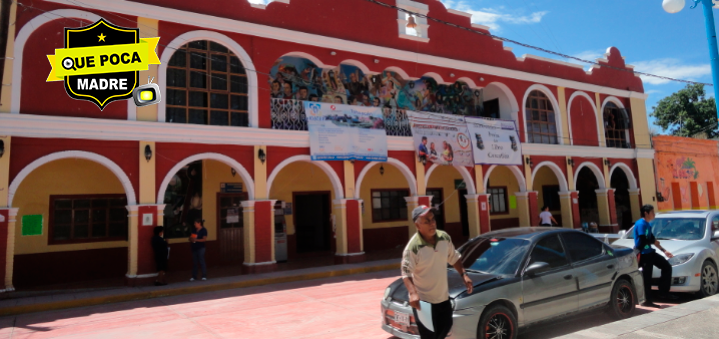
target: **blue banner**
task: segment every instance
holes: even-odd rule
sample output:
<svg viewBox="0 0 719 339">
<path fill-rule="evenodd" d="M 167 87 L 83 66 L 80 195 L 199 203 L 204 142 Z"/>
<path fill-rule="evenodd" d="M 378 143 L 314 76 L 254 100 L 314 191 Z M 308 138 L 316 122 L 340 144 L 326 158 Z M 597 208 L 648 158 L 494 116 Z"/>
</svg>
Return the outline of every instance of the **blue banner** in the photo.
<svg viewBox="0 0 719 339">
<path fill-rule="evenodd" d="M 338 160 L 349 160 L 378 161 L 383 162 L 387 161 L 387 138 L 384 126 L 384 119 L 380 107 L 369 107 L 305 101 L 304 103 L 310 137 L 310 145 L 311 159 L 319 161 Z"/>
</svg>

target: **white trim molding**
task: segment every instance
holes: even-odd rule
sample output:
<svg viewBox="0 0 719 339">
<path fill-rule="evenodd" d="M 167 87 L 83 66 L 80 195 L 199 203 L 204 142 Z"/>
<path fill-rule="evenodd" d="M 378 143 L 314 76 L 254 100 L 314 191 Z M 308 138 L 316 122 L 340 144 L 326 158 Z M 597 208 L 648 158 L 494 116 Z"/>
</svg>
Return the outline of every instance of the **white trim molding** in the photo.
<svg viewBox="0 0 719 339">
<path fill-rule="evenodd" d="M 519 192 L 526 192 L 527 190 L 526 185 L 526 181 L 524 175 L 520 169 L 513 165 L 501 166 L 502 167 L 507 167 L 514 176 L 517 181 L 519 188 Z M 488 169 L 484 174 L 484 183 L 483 183 L 485 191 L 487 190 L 489 181 L 491 174 L 499 165 L 491 165 Z"/>
<path fill-rule="evenodd" d="M 574 172 L 574 187 L 572 187 L 572 190 L 576 190 L 576 186 L 579 174 L 581 170 L 585 167 L 592 171 L 595 176 L 600 189 L 606 189 L 606 185 L 603 172 L 597 165 L 591 162 L 586 161 L 577 166 Z"/>
<path fill-rule="evenodd" d="M 611 184 L 611 179 L 614 171 L 618 169 L 623 171 L 627 178 L 629 185 L 630 190 L 638 190 L 637 180 L 634 174 L 629 166 L 621 162 L 616 162 L 611 168 L 609 172 L 610 186 Z"/>
<path fill-rule="evenodd" d="M 112 172 L 121 183 L 127 197 L 127 205 L 136 205 L 136 197 L 133 185 L 126 173 L 114 162 L 106 157 L 96 153 L 75 150 L 73 151 L 63 151 L 50 154 L 37 159 L 22 169 L 13 180 L 9 187 L 8 198 L 8 206 L 12 207 L 12 202 L 15 194 L 23 180 L 36 169 L 46 164 L 57 160 L 66 159 L 81 159 L 93 161 L 103 166 Z"/>
<path fill-rule="evenodd" d="M 407 181 L 410 190 L 411 196 L 417 196 L 417 183 L 413 173 L 409 167 L 397 159 L 388 157 L 387 161 L 386 163 L 392 165 L 400 171 L 404 176 Z M 365 177 L 370 169 L 378 164 L 386 164 L 381 162 L 371 162 L 367 163 L 358 176 L 355 186 L 355 192 L 354 199 L 360 199 L 361 189 L 361 185 Z"/>
<path fill-rule="evenodd" d="M 200 40 L 208 40 L 222 45 L 226 47 L 236 55 L 245 69 L 245 73 L 248 81 L 248 113 L 249 127 L 258 127 L 258 114 L 259 109 L 258 100 L 258 79 L 252 59 L 245 49 L 234 40 L 222 34 L 216 32 L 204 30 L 196 30 L 182 34 L 171 41 L 164 49 L 160 59 L 161 63 L 158 69 L 158 83 L 161 92 L 162 98 L 166 98 L 167 69 L 170 59 L 177 49 L 190 42 Z M 166 101 L 162 100 L 158 105 L 158 121 L 162 122 L 166 122 Z"/>
<path fill-rule="evenodd" d="M 566 177 L 559 166 L 553 162 L 549 161 L 544 161 L 536 165 L 535 164 L 532 174 L 532 181 L 533 185 L 536 184 L 535 177 L 539 169 L 543 167 L 548 167 L 555 175 L 557 179 L 558 183 L 560 187 L 560 191 L 568 191 L 568 185 Z"/>
<path fill-rule="evenodd" d="M 523 155 L 538 155 L 547 156 L 570 157 L 582 157 L 605 158 L 628 159 L 645 158 L 654 159 L 654 149 L 625 149 L 590 146 L 581 146 L 559 145 L 542 144 L 522 143 L 522 151 Z"/>
<path fill-rule="evenodd" d="M 277 165 L 267 179 L 267 196 L 270 196 L 272 185 L 274 181 L 281 171 L 283 169 L 292 163 L 297 162 L 306 162 L 318 166 L 328 177 L 333 187 L 335 195 L 335 200 L 344 197 L 342 182 L 337 174 L 331 166 L 326 161 L 312 161 L 310 155 L 295 155 L 284 160 Z"/>
<path fill-rule="evenodd" d="M 468 195 L 469 194 L 476 194 L 476 190 L 474 181 L 471 174 L 467 168 L 462 166 L 451 166 L 459 172 L 463 180 L 464 180 Z M 429 187 L 429 180 L 434 171 L 440 165 L 434 164 L 426 171 L 425 177 L 425 187 Z"/>
<path fill-rule="evenodd" d="M 556 98 L 550 89 L 544 85 L 540 84 L 532 84 L 525 92 L 522 102 L 522 112 L 526 112 L 527 100 L 531 92 L 536 90 L 541 92 L 546 95 L 553 107 L 555 117 L 555 121 L 557 133 L 557 140 L 560 145 L 562 145 L 565 143 L 562 125 L 561 115 L 559 111 L 559 106 L 558 102 Z M 525 144 L 528 139 L 528 135 L 527 118 L 523 119 L 524 123 L 524 136 Z"/>
<path fill-rule="evenodd" d="M 567 104 L 567 114 L 569 133 L 569 137 L 570 145 L 574 145 L 573 134 L 571 122 L 571 116 L 572 112 L 571 109 L 571 105 L 573 101 L 576 97 L 581 97 L 586 98 L 589 102 L 590 106 L 595 117 L 595 122 L 598 121 L 598 114 L 595 103 L 590 96 L 586 93 L 582 91 L 575 91 L 570 97 Z M 603 147 L 606 145 L 600 145 L 601 139 L 602 141 L 600 127 L 596 125 L 597 133 L 597 145 L 590 145 L 595 146 Z"/>
<path fill-rule="evenodd" d="M 254 188 L 254 183 L 253 179 L 247 170 L 236 160 L 226 155 L 217 153 L 203 153 L 190 156 L 184 159 L 171 168 L 170 170 L 165 176 L 159 188 L 157 198 L 157 204 L 164 204 L 164 196 L 171 179 L 175 176 L 177 172 L 185 166 L 193 162 L 200 160 L 213 160 L 221 162 L 236 170 L 242 179 L 245 187 L 247 187 L 248 195 L 248 200 L 254 200 L 255 195 Z"/>
</svg>

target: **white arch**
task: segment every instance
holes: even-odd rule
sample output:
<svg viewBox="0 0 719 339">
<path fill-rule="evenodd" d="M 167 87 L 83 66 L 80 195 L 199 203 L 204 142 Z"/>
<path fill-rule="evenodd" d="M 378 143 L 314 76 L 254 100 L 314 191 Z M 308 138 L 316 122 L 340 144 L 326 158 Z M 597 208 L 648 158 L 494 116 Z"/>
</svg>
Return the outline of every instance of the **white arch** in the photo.
<svg viewBox="0 0 719 339">
<path fill-rule="evenodd" d="M 317 67 L 322 68 L 329 68 L 334 66 L 328 65 L 323 62 L 318 58 L 311 54 L 304 52 L 296 51 L 292 51 L 294 52 L 290 52 L 283 55 L 279 58 L 278 59 L 285 57 L 294 57 L 303 58 L 309 60 L 314 63 Z"/>
<path fill-rule="evenodd" d="M 527 101 L 529 95 L 532 91 L 536 90 L 540 91 L 545 94 L 550 101 L 553 107 L 555 117 L 555 121 L 557 132 L 558 144 L 564 144 L 564 139 L 562 122 L 558 102 L 550 89 L 543 85 L 539 84 L 534 84 L 527 89 L 524 95 L 522 102 L 523 113 L 526 109 Z M 524 122 L 524 129 L 525 143 L 528 139 L 528 135 L 527 120 L 525 117 Z"/>
<path fill-rule="evenodd" d="M 98 21 L 102 18 L 96 14 L 89 12 L 73 9 L 60 9 L 53 10 L 35 17 L 26 23 L 18 33 L 14 42 L 12 84 L 10 113 L 19 114 L 20 110 L 20 104 L 22 88 L 22 72 L 24 48 L 27 41 L 34 31 L 43 25 L 51 21 L 66 18 L 74 18 L 87 20 L 91 23 Z M 130 105 L 130 100 L 127 104 Z"/>
<path fill-rule="evenodd" d="M 606 97 L 601 106 L 602 119 L 602 123 L 604 123 L 604 119 L 603 114 L 605 108 L 608 103 L 611 102 L 615 104 L 621 109 L 626 109 L 624 105 L 621 101 L 621 100 L 614 96 L 610 96 Z M 630 143 L 630 138 L 629 129 L 628 129 L 626 130 L 625 131 L 625 140 Z"/>
<path fill-rule="evenodd" d="M 416 180 L 412 171 L 405 164 L 398 160 L 394 158 L 388 158 L 387 163 L 392 165 L 396 167 L 403 174 L 407 181 L 409 186 L 410 191 L 412 196 L 417 196 L 417 185 Z M 380 162 L 370 162 L 363 168 L 358 177 L 355 186 L 355 194 L 354 199 L 360 199 L 361 185 L 366 175 L 371 168 L 378 164 L 385 164 Z"/>
<path fill-rule="evenodd" d="M 598 166 L 591 162 L 584 162 L 578 166 L 574 172 L 574 185 L 573 190 L 576 190 L 576 186 L 579 174 L 581 170 L 585 167 L 589 168 L 593 172 L 595 176 L 600 189 L 606 188 L 606 185 L 603 172 Z"/>
<path fill-rule="evenodd" d="M 396 66 L 392 66 L 385 68 L 384 72 L 385 71 L 389 71 L 397 73 L 404 80 L 416 80 L 419 78 L 410 77 L 407 72 L 403 70 L 403 69 Z"/>
<path fill-rule="evenodd" d="M 517 180 L 520 192 L 526 192 L 526 182 L 524 176 L 522 172 L 518 167 L 511 165 L 503 167 L 508 168 L 513 174 Z M 487 171 L 484 175 L 484 187 L 486 192 L 489 181 L 490 176 L 493 171 L 498 165 L 491 165 Z"/>
<path fill-rule="evenodd" d="M 177 49 L 190 42 L 198 40 L 208 40 L 223 45 L 235 54 L 239 59 L 245 69 L 248 82 L 248 117 L 249 127 L 258 128 L 258 83 L 257 74 L 252 59 L 242 46 L 227 36 L 216 32 L 204 30 L 195 30 L 183 34 L 173 39 L 163 51 L 160 59 L 161 63 L 158 70 L 158 83 L 162 96 L 166 98 L 167 67 L 172 56 Z M 158 105 L 158 122 L 166 122 L 166 101 L 162 100 Z"/>
<path fill-rule="evenodd" d="M 95 153 L 83 151 L 62 151 L 43 156 L 35 160 L 20 171 L 9 187 L 8 198 L 8 206 L 12 208 L 12 202 L 15 194 L 20 185 L 25 178 L 36 169 L 43 165 L 53 161 L 64 159 L 82 159 L 92 161 L 102 165 L 113 173 L 121 183 L 127 197 L 127 202 L 129 206 L 136 205 L 136 198 L 134 188 L 129 178 L 123 170 L 116 163 L 104 156 Z"/>
<path fill-rule="evenodd" d="M 627 178 L 630 188 L 634 190 L 638 189 L 638 185 L 637 184 L 636 179 L 630 167 L 624 163 L 618 162 L 612 166 L 609 173 L 610 185 L 611 187 L 611 179 L 613 174 L 616 169 L 618 169 L 622 170 L 625 174 Z"/>
<path fill-rule="evenodd" d="M 247 187 L 248 195 L 248 200 L 254 200 L 255 195 L 254 188 L 254 182 L 248 171 L 238 162 L 234 159 L 222 154 L 216 153 L 203 153 L 190 156 L 179 162 L 166 174 L 159 188 L 157 198 L 157 203 L 160 204 L 164 203 L 164 196 L 171 179 L 185 166 L 193 162 L 201 160 L 213 160 L 221 162 L 236 170 L 242 179 L 245 187 Z"/>
<path fill-rule="evenodd" d="M 296 155 L 286 159 L 279 164 L 277 166 L 272 172 L 268 178 L 267 183 L 267 195 L 269 198 L 272 184 L 282 169 L 294 162 L 307 162 L 317 166 L 329 177 L 335 192 L 335 199 L 340 199 L 344 196 L 342 183 L 339 177 L 332 167 L 327 162 L 321 161 L 312 161 L 310 155 Z"/>
<path fill-rule="evenodd" d="M 365 75 L 369 75 L 378 74 L 377 72 L 374 72 L 369 69 L 365 64 L 357 60 L 351 59 L 346 59 L 348 60 L 344 60 L 339 64 L 349 65 L 354 66 L 360 69 Z"/>
<path fill-rule="evenodd" d="M 464 76 L 459 78 L 458 77 L 457 81 L 463 82 L 467 84 L 471 89 L 479 89 L 477 85 L 474 80 L 468 77 Z"/>
<path fill-rule="evenodd" d="M 490 82 L 485 88 L 485 92 L 491 86 L 498 88 L 500 92 L 504 94 L 507 99 L 509 106 L 509 115 L 514 122 L 518 123 L 519 119 L 518 114 L 520 109 L 516 98 L 514 94 L 508 86 L 503 83 L 499 82 Z M 501 97 L 500 99 L 500 115 L 502 112 Z M 485 101 L 487 98 L 485 95 Z"/>
<path fill-rule="evenodd" d="M 598 122 L 598 113 L 596 109 L 594 102 L 590 96 L 586 93 L 582 91 L 575 91 L 570 97 L 568 101 L 567 107 L 568 111 L 567 117 L 568 121 L 569 135 L 570 144 L 573 145 L 573 134 L 571 122 L 571 105 L 574 99 L 578 97 L 586 98 L 589 102 L 595 117 L 594 123 Z M 598 144 L 601 142 L 601 129 L 597 124 L 597 140 L 598 146 L 603 146 Z"/>
<path fill-rule="evenodd" d="M 564 174 L 559 166 L 553 162 L 549 161 L 544 161 L 535 166 L 532 175 L 532 183 L 534 184 L 536 175 L 539 169 L 546 166 L 554 173 L 558 180 L 560 188 L 560 192 L 568 192 L 568 186 L 566 178 Z"/>
<path fill-rule="evenodd" d="M 428 77 L 434 79 L 438 84 L 443 85 L 450 85 L 454 83 L 452 82 L 448 82 L 444 80 L 442 76 L 435 72 L 428 72 L 421 76 L 424 77 Z"/>
<path fill-rule="evenodd" d="M 476 189 L 474 181 L 471 174 L 466 167 L 462 166 L 453 166 L 460 174 L 464 180 L 467 191 L 467 193 L 472 195 L 476 194 Z M 427 171 L 425 175 L 425 187 L 428 187 L 429 183 L 430 176 L 432 175 L 434 171 L 439 165 L 433 164 Z"/>
</svg>

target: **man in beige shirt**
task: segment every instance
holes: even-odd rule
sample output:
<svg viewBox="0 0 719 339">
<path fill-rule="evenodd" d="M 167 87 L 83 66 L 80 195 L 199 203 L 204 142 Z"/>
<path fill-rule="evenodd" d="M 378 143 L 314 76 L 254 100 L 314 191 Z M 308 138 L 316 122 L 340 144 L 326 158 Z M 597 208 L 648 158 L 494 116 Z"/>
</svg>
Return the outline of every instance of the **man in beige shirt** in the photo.
<svg viewBox="0 0 719 339">
<path fill-rule="evenodd" d="M 461 255 L 456 251 L 448 234 L 436 228 L 436 222 L 434 212 L 432 208 L 423 205 L 414 209 L 412 213 L 417 232 L 409 241 L 404 251 L 401 270 L 404 283 L 408 291 L 410 304 L 413 308 L 414 316 L 422 339 L 444 339 L 450 331 L 452 326 L 452 307 L 449 299 L 447 273 L 447 264 L 452 265 L 459 274 L 463 276 L 468 293 L 472 293 L 472 281 L 467 275 L 460 259 Z M 434 332 L 427 329 L 419 320 L 417 312 L 420 308 L 420 300 L 431 304 Z"/>
</svg>

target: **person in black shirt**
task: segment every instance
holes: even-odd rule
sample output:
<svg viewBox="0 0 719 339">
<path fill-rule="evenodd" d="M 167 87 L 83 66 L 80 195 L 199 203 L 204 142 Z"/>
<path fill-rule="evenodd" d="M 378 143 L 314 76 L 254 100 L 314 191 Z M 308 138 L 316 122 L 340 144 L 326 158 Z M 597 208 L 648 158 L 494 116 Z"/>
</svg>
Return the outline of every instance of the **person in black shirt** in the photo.
<svg viewBox="0 0 719 339">
<path fill-rule="evenodd" d="M 164 235 L 164 231 L 162 226 L 158 226 L 153 229 L 154 235 L 151 240 L 151 244 L 154 252 L 156 267 L 158 275 L 154 285 L 159 286 L 167 285 L 166 280 L 166 274 L 168 263 L 169 248 L 167 242 L 163 237 Z"/>
<path fill-rule="evenodd" d="M 196 219 L 194 222 L 194 230 L 193 230 L 190 238 L 193 262 L 192 277 L 189 281 L 195 281 L 197 277 L 198 266 L 200 266 L 202 273 L 202 281 L 207 280 L 205 257 L 205 244 L 208 234 L 206 228 L 204 228 L 202 219 Z"/>
</svg>

